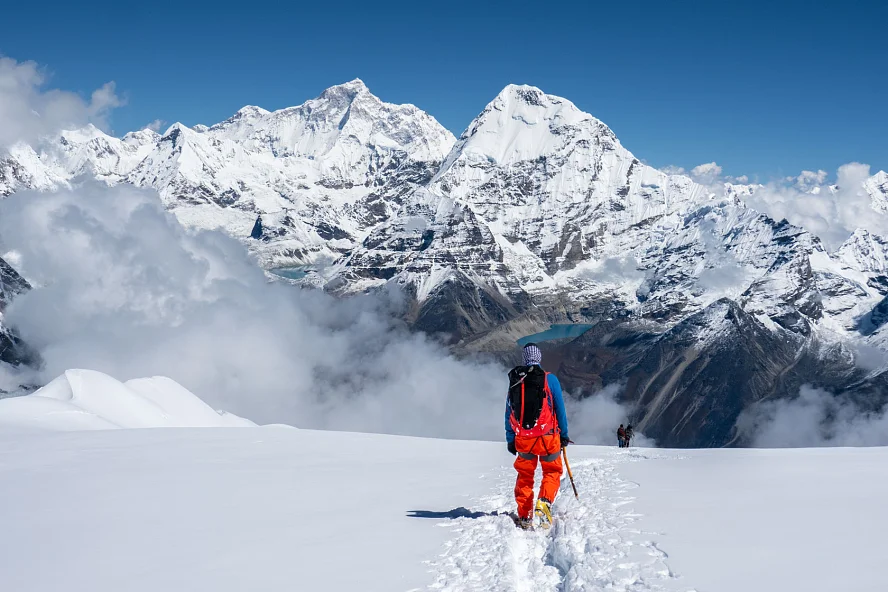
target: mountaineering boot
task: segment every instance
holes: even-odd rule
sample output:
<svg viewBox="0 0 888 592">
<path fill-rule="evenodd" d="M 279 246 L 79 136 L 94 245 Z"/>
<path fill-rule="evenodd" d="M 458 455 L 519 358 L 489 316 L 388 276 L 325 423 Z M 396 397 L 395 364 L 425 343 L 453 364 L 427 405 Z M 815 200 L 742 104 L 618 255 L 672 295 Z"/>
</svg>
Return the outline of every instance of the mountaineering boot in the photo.
<svg viewBox="0 0 888 592">
<path fill-rule="evenodd" d="M 531 530 L 533 526 L 532 518 L 516 518 L 516 525 L 520 528 L 524 530 Z"/>
<path fill-rule="evenodd" d="M 551 511 L 551 502 L 545 498 L 539 498 L 536 503 L 535 514 L 539 517 L 541 526 L 544 528 L 549 528 L 553 521 Z"/>
</svg>

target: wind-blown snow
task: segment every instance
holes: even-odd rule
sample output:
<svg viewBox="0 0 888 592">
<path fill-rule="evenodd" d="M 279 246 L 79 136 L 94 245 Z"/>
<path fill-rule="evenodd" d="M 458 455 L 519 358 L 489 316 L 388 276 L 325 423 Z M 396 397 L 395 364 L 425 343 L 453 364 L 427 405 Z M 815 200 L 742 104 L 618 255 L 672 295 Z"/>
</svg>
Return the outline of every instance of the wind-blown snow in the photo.
<svg viewBox="0 0 888 592">
<path fill-rule="evenodd" d="M 217 412 L 175 381 L 165 377 L 135 379 L 123 383 L 103 373 L 87 370 L 69 370 L 31 395 L 0 399 L 0 426 L 25 428 L 30 427 L 67 431 L 98 429 L 175 427 L 231 427 L 256 425 L 249 421 L 224 412 Z"/>
</svg>

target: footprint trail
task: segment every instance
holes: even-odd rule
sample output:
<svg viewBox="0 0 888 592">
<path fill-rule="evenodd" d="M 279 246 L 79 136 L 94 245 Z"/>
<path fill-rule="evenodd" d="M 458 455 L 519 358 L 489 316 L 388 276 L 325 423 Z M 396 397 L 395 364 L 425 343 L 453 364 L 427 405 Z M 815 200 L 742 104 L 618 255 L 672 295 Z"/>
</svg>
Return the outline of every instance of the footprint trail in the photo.
<svg viewBox="0 0 888 592">
<path fill-rule="evenodd" d="M 580 495 L 579 501 L 573 497 L 569 483 L 563 481 L 561 493 L 553 506 L 555 524 L 548 532 L 541 530 L 527 532 L 516 528 L 508 516 L 485 516 L 473 519 L 463 518 L 448 523 L 455 536 L 447 543 L 444 554 L 430 563 L 436 578 L 430 589 L 443 591 L 590 592 L 604 590 L 618 592 L 646 592 L 677 591 L 692 592 L 669 568 L 666 555 L 651 539 L 652 534 L 639 530 L 636 524 L 641 516 L 633 512 L 631 491 L 638 486 L 620 478 L 616 469 L 621 463 L 641 461 L 658 456 L 653 450 L 634 449 L 627 451 L 606 451 L 597 457 L 571 462 Z M 500 470 L 496 477 L 494 493 L 478 500 L 478 507 L 485 512 L 506 512 L 514 509 L 513 490 L 515 474 L 511 467 Z"/>
</svg>

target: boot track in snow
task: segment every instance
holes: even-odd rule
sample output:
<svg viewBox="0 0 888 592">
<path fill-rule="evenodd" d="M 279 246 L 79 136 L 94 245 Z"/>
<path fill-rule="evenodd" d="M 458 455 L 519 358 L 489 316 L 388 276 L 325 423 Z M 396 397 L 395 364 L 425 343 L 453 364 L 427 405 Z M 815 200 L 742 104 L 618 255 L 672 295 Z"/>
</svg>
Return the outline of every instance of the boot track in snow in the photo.
<svg viewBox="0 0 888 592">
<path fill-rule="evenodd" d="M 579 501 L 572 496 L 569 484 L 562 483 L 562 491 L 552 507 L 554 523 L 551 528 L 526 531 L 517 528 L 509 515 L 515 504 L 513 494 L 515 474 L 511 468 L 503 468 L 496 476 L 495 493 L 477 501 L 483 511 L 479 517 L 465 517 L 446 523 L 457 535 L 446 544 L 446 550 L 438 559 L 429 562 L 435 574 L 435 581 L 429 589 L 446 591 L 525 592 L 589 592 L 602 590 L 624 592 L 694 591 L 682 584 L 666 563 L 667 555 L 650 539 L 650 535 L 633 526 L 641 516 L 631 511 L 631 492 L 637 485 L 619 478 L 616 468 L 619 464 L 653 458 L 656 452 L 640 449 L 610 452 L 599 458 L 575 460 L 572 468 L 580 496 Z"/>
</svg>

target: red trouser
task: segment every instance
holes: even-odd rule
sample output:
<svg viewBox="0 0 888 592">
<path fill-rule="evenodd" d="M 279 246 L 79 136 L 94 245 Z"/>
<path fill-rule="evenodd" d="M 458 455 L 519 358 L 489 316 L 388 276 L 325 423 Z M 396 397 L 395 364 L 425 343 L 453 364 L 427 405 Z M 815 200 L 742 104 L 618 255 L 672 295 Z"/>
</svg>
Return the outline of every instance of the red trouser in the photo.
<svg viewBox="0 0 888 592">
<path fill-rule="evenodd" d="M 562 472 L 562 460 L 560 454 L 560 438 L 557 434 L 525 440 L 516 437 L 516 448 L 519 454 L 514 463 L 514 467 L 518 473 L 514 492 L 518 508 L 518 516 L 522 518 L 529 518 L 533 511 L 534 493 L 533 489 L 535 473 L 538 462 L 542 465 L 543 474 L 539 492 L 539 498 L 544 498 L 551 502 L 555 500 L 560 487 L 560 479 Z M 540 461 L 540 456 L 552 459 Z"/>
</svg>

